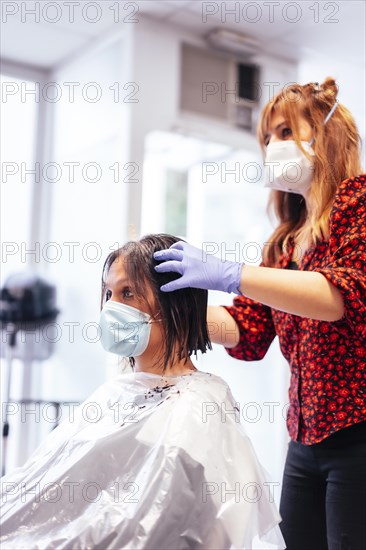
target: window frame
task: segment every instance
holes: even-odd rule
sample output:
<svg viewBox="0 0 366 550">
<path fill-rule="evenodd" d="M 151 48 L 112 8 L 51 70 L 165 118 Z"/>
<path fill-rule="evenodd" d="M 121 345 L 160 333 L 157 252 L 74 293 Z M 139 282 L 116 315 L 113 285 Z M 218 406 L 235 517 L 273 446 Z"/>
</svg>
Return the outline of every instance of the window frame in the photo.
<svg viewBox="0 0 366 550">
<path fill-rule="evenodd" d="M 42 181 L 37 184 L 33 179 L 32 183 L 30 211 L 29 243 L 33 244 L 37 242 L 47 242 L 50 232 L 50 215 L 52 195 L 52 186 L 48 185 L 42 185 Z M 32 156 L 34 163 L 39 162 L 41 167 L 52 159 L 54 130 L 53 103 L 48 103 L 41 97 L 36 109 L 36 115 Z M 48 82 L 52 81 L 52 71 L 48 69 L 26 65 L 12 61 L 2 59 L 0 67 L 0 72 L 3 76 L 12 78 L 22 79 L 33 82 L 38 82 L 41 88 Z M 42 270 L 42 265 L 37 261 L 34 254 L 27 255 L 26 266 L 37 272 Z"/>
</svg>

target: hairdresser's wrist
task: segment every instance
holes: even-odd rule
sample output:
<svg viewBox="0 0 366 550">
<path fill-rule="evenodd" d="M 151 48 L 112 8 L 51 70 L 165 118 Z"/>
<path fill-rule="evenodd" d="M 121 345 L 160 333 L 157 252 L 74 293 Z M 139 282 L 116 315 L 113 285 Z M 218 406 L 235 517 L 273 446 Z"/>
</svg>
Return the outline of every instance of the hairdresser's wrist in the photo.
<svg viewBox="0 0 366 550">
<path fill-rule="evenodd" d="M 222 270 L 221 279 L 218 283 L 217 290 L 221 290 L 225 292 L 241 295 L 240 287 L 241 283 L 242 271 L 244 264 L 243 262 L 236 262 L 226 261 L 222 263 Z"/>
</svg>

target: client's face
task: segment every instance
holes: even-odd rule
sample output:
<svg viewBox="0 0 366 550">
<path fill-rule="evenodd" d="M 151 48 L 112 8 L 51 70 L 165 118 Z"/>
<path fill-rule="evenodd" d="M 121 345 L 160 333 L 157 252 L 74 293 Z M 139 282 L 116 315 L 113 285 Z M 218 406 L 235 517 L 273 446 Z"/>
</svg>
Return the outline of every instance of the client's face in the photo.
<svg viewBox="0 0 366 550">
<path fill-rule="evenodd" d="M 146 283 L 146 290 L 144 298 L 136 295 L 134 291 L 134 286 L 129 279 L 125 266 L 125 262 L 124 258 L 120 257 L 114 261 L 109 270 L 105 280 L 105 301 L 110 300 L 124 304 L 144 312 L 148 314 L 156 320 L 161 319 L 160 311 L 157 305 L 153 291 L 150 285 Z M 140 357 L 143 358 L 148 356 L 156 360 L 163 352 L 164 327 L 162 322 L 152 322 L 149 344 L 146 350 Z"/>
</svg>

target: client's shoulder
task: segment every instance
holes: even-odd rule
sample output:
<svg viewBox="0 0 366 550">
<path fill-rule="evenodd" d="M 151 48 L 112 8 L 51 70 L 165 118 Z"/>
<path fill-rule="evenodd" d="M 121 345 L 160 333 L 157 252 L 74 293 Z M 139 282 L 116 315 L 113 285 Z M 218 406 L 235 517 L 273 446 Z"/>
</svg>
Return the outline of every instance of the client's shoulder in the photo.
<svg viewBox="0 0 366 550">
<path fill-rule="evenodd" d="M 201 371 L 198 370 L 193 373 L 196 377 L 197 376 L 207 383 L 216 383 L 222 385 L 228 386 L 227 382 L 222 378 L 219 376 L 209 372 Z"/>
<path fill-rule="evenodd" d="M 229 386 L 226 381 L 219 376 L 212 373 L 198 370 L 190 374 L 183 377 L 182 385 L 193 390 L 202 396 L 202 399 L 207 399 L 208 396 L 224 397 L 230 390 Z"/>
</svg>

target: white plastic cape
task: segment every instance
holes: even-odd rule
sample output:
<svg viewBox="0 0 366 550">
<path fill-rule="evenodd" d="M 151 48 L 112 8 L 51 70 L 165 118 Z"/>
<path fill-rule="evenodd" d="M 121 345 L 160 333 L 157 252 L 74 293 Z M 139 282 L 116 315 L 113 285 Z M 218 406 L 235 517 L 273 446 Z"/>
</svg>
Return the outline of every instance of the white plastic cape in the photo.
<svg viewBox="0 0 366 550">
<path fill-rule="evenodd" d="M 235 402 L 228 386 L 220 377 L 204 372 L 196 371 L 189 375 L 164 377 L 140 372 L 121 375 L 103 384 L 48 436 L 25 463 L 2 478 L 2 527 L 0 540 L 2 549 L 129 549 L 155 549 L 159 550 L 285 548 L 278 524 L 281 519 L 273 502 L 270 483 L 235 412 Z"/>
</svg>

